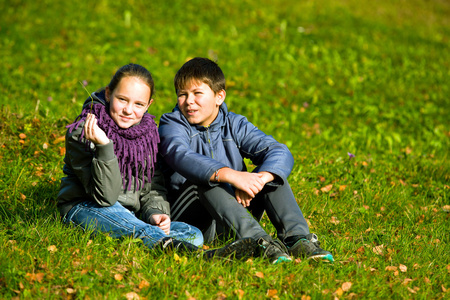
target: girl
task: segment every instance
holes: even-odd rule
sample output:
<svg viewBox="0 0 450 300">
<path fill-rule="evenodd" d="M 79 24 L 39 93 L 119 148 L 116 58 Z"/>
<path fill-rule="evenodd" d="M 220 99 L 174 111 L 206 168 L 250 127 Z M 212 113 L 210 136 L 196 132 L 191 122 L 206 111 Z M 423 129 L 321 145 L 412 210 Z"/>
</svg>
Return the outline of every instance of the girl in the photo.
<svg viewBox="0 0 450 300">
<path fill-rule="evenodd" d="M 171 222 L 169 204 L 166 199 L 166 191 L 163 178 L 156 161 L 159 138 L 157 127 L 153 116 L 146 112 L 153 101 L 154 82 L 149 71 L 140 65 L 128 64 L 119 69 L 105 88 L 93 93 L 85 102 L 82 112 L 71 125 L 67 125 L 65 163 L 63 171 L 66 176 L 62 178 L 57 205 L 64 223 L 99 232 L 106 232 L 115 238 L 126 236 L 142 239 L 146 247 L 153 248 L 158 245 L 164 249 L 171 248 L 182 249 L 186 251 L 199 251 L 197 247 L 203 245 L 203 237 L 200 229 L 181 222 Z M 245 239 L 228 245 L 220 249 L 206 251 L 207 256 L 227 256 L 231 255 L 244 256 L 251 254 L 255 246 L 255 240 Z"/>
</svg>

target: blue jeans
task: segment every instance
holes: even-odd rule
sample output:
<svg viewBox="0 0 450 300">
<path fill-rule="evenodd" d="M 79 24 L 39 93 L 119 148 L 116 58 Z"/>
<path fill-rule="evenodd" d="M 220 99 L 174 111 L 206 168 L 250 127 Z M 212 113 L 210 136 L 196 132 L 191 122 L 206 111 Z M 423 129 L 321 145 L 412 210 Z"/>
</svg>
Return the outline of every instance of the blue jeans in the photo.
<svg viewBox="0 0 450 300">
<path fill-rule="evenodd" d="M 112 238 L 129 237 L 141 239 L 148 248 L 153 248 L 157 242 L 163 238 L 168 236 L 181 241 L 185 241 L 197 246 L 203 245 L 203 236 L 201 232 L 198 228 L 182 222 L 171 222 L 170 234 L 166 235 L 163 230 L 156 226 L 147 223 L 137 218 L 133 212 L 125 208 L 118 202 L 112 206 L 108 207 L 103 207 L 92 201 L 84 201 L 74 206 L 63 219 L 64 224 L 72 224 L 85 230 L 93 230 L 96 232 L 103 232 L 108 233 Z"/>
</svg>

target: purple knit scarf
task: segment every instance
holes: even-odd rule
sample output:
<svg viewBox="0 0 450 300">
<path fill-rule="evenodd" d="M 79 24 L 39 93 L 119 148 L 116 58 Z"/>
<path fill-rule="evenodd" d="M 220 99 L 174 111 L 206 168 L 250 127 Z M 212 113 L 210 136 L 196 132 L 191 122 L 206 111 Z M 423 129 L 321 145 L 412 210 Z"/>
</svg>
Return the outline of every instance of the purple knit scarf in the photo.
<svg viewBox="0 0 450 300">
<path fill-rule="evenodd" d="M 154 172 L 154 166 L 156 162 L 158 149 L 159 137 L 157 126 L 152 115 L 145 113 L 140 123 L 129 128 L 125 129 L 120 128 L 109 115 L 109 104 L 105 105 L 101 104 L 94 104 L 92 108 L 92 113 L 97 117 L 98 125 L 114 143 L 114 152 L 118 159 L 119 166 L 123 181 L 124 190 L 128 181 L 128 190 L 131 190 L 131 186 L 133 174 L 136 179 L 135 190 L 139 190 L 140 187 L 138 179 L 139 170 L 145 170 L 142 174 L 142 187 L 145 183 L 145 173 L 150 183 Z M 84 123 L 88 113 L 90 113 L 90 104 L 82 112 L 71 125 L 66 126 L 70 132 L 78 128 L 80 124 Z M 90 141 L 86 141 L 87 149 L 90 149 Z M 84 127 L 83 129 L 80 137 L 80 141 L 84 135 Z"/>
</svg>

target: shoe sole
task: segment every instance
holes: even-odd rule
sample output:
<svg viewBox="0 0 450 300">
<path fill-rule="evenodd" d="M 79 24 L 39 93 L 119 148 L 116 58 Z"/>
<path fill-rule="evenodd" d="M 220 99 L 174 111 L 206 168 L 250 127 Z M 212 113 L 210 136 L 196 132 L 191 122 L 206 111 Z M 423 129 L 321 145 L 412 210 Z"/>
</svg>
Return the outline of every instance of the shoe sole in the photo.
<svg viewBox="0 0 450 300">
<path fill-rule="evenodd" d="M 245 239 L 240 239 L 233 242 L 221 248 L 212 250 L 211 254 L 205 253 L 207 258 L 230 258 L 232 257 L 236 259 L 241 259 L 247 257 L 253 256 L 258 246 L 258 244 L 255 239 L 251 238 L 243 238 Z"/>
<path fill-rule="evenodd" d="M 274 261 L 271 263 L 275 265 L 277 264 L 286 263 L 292 262 L 292 259 L 288 257 L 280 256 L 282 257 L 279 257 Z"/>
<path fill-rule="evenodd" d="M 308 259 L 311 259 L 317 262 L 321 261 L 324 262 L 328 262 L 333 263 L 334 261 L 334 259 L 332 255 L 330 254 L 327 254 L 323 255 L 317 255 L 308 257 Z"/>
</svg>

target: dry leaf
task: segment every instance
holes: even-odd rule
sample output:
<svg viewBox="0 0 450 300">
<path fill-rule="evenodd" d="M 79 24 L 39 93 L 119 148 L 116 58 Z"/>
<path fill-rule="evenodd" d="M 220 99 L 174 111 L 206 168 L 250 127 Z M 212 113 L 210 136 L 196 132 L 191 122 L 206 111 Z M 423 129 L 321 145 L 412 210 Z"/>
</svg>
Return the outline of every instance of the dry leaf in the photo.
<svg viewBox="0 0 450 300">
<path fill-rule="evenodd" d="M 44 142 L 46 143 L 43 143 L 42 147 L 44 148 L 42 149 L 48 149 L 49 146 L 48 143 Z"/>
<path fill-rule="evenodd" d="M 50 245 L 52 246 L 48 246 L 47 250 L 50 252 L 56 252 L 57 251 L 57 247 L 54 245 Z"/>
<path fill-rule="evenodd" d="M 66 288 L 66 292 L 69 294 L 75 294 L 76 292 L 76 290 L 72 288 Z"/>
<path fill-rule="evenodd" d="M 448 289 L 443 286 L 445 285 L 441 285 L 442 290 L 445 294 L 446 293 Z"/>
<path fill-rule="evenodd" d="M 407 266 L 406 266 L 402 264 L 400 264 L 399 267 L 400 271 L 404 273 L 407 272 Z"/>
<path fill-rule="evenodd" d="M 344 292 L 340 286 L 334 293 L 334 294 L 338 296 L 342 296 Z"/>
<path fill-rule="evenodd" d="M 133 292 L 129 292 L 125 294 L 126 299 L 129 300 L 139 300 L 140 298 L 140 297 L 137 293 Z"/>
<path fill-rule="evenodd" d="M 141 289 L 146 288 L 150 286 L 149 282 L 145 280 L 142 280 L 139 284 L 138 286 L 140 290 Z"/>
<path fill-rule="evenodd" d="M 375 254 L 379 255 L 383 255 L 384 250 L 385 246 L 382 244 L 383 245 L 379 245 L 372 248 L 374 249 L 372 249 Z"/>
<path fill-rule="evenodd" d="M 385 271 L 397 271 L 398 269 L 398 267 L 396 266 L 386 266 Z"/>
<path fill-rule="evenodd" d="M 53 141 L 53 144 L 58 144 L 56 143 L 64 142 L 65 140 L 65 136 L 61 136 L 57 138 Z"/>
<path fill-rule="evenodd" d="M 403 282 L 402 281 L 402 285 L 405 285 L 405 287 L 408 283 L 413 281 L 413 280 L 409 278 L 405 278 Z"/>
<path fill-rule="evenodd" d="M 307 295 L 302 295 L 301 300 L 311 300 L 311 296 Z"/>
<path fill-rule="evenodd" d="M 237 295 L 239 299 L 242 299 L 245 293 L 242 289 L 237 289 L 239 290 L 235 290 L 235 294 Z"/>
<path fill-rule="evenodd" d="M 19 138 L 23 140 L 27 137 L 24 133 L 20 133 L 19 136 Z"/>
<path fill-rule="evenodd" d="M 255 276 L 260 278 L 264 278 L 264 274 L 261 272 L 259 271 L 255 273 Z"/>
<path fill-rule="evenodd" d="M 450 212 L 450 205 L 444 205 L 442 208 L 444 211 L 445 212 Z"/>
<path fill-rule="evenodd" d="M 342 285 L 342 290 L 345 292 L 349 291 L 352 285 L 352 283 L 350 282 L 344 282 Z"/>
<path fill-rule="evenodd" d="M 339 188 L 340 193 L 341 192 L 345 190 L 347 186 L 345 185 L 340 185 Z"/>
<path fill-rule="evenodd" d="M 20 197 L 23 202 L 26 198 L 26 196 L 25 195 L 20 193 Z"/>
<path fill-rule="evenodd" d="M 120 281 L 123 279 L 123 275 L 119 274 L 115 274 L 114 276 L 115 280 Z"/>
<path fill-rule="evenodd" d="M 335 225 L 339 224 L 341 222 L 333 216 L 332 216 L 330 220 L 330 224 L 331 223 Z"/>
<path fill-rule="evenodd" d="M 331 191 L 331 190 L 333 186 L 331 183 L 330 185 L 328 185 L 324 187 L 323 186 L 320 190 L 324 193 L 328 193 L 327 192 Z"/>
<path fill-rule="evenodd" d="M 267 294 L 268 297 L 273 297 L 277 295 L 277 290 L 275 289 L 268 289 Z"/>
</svg>

